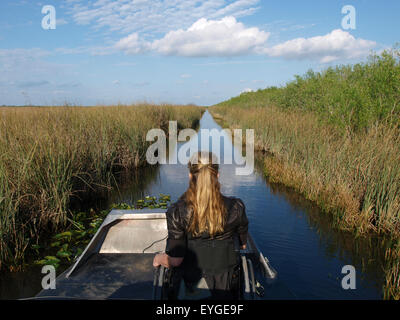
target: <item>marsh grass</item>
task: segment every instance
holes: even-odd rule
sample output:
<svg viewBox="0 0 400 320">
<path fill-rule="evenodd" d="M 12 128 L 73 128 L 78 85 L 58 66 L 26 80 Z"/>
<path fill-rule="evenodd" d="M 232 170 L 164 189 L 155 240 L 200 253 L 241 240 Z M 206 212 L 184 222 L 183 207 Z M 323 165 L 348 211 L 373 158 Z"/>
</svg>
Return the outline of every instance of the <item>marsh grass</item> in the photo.
<svg viewBox="0 0 400 320">
<path fill-rule="evenodd" d="M 253 108 L 257 106 L 275 105 L 284 110 L 300 110 L 304 112 L 311 111 L 322 122 L 331 124 L 342 131 L 364 131 L 377 122 L 399 127 L 400 105 L 400 49 L 386 50 L 380 55 L 372 54 L 366 62 L 350 65 L 342 65 L 328 68 L 320 72 L 310 70 L 303 76 L 296 75 L 294 80 L 281 87 L 272 87 L 254 92 L 245 93 L 217 105 L 219 106 L 237 106 Z"/>
<path fill-rule="evenodd" d="M 326 212 L 331 213 L 338 228 L 349 230 L 359 235 L 371 232 L 391 236 L 397 240 L 400 236 L 400 72 L 399 51 L 390 51 L 378 56 L 372 56 L 368 62 L 350 66 L 341 66 L 316 73 L 312 71 L 281 88 L 270 88 L 252 93 L 246 93 L 210 108 L 211 113 L 215 114 L 232 128 L 255 129 L 256 149 L 265 151 L 264 167 L 265 173 L 271 182 L 282 183 L 293 188 L 317 204 Z M 392 250 L 386 269 L 387 281 L 385 289 L 385 297 L 399 298 L 399 274 L 398 267 L 400 251 L 397 247 Z"/>
<path fill-rule="evenodd" d="M 105 191 L 116 185 L 115 174 L 119 172 L 133 169 L 146 164 L 145 155 L 149 143 L 145 139 L 147 131 L 153 128 L 168 130 L 168 120 L 178 120 L 178 127 L 191 127 L 197 123 L 203 110 L 194 106 L 171 106 L 137 105 L 135 106 L 89 107 L 24 107 L 0 108 L 0 269 L 5 266 L 14 270 L 21 267 L 27 247 L 37 242 L 41 234 L 59 232 L 73 220 L 69 208 L 71 200 Z"/>
<path fill-rule="evenodd" d="M 342 227 L 361 233 L 371 230 L 380 233 L 398 234 L 399 230 L 399 218 L 400 205 L 398 195 L 400 191 L 400 137 L 396 129 L 378 125 L 363 134 L 342 135 L 337 133 L 334 127 L 319 123 L 314 115 L 295 111 L 287 112 L 271 106 L 267 108 L 246 109 L 240 108 L 232 108 L 224 115 L 224 119 L 230 119 L 232 127 L 254 128 L 256 133 L 256 148 L 267 152 L 265 159 L 265 172 L 272 182 L 280 182 L 295 188 L 311 200 L 315 201 L 328 212 L 335 212 L 336 223 Z M 215 112 L 223 112 L 217 106 Z"/>
</svg>

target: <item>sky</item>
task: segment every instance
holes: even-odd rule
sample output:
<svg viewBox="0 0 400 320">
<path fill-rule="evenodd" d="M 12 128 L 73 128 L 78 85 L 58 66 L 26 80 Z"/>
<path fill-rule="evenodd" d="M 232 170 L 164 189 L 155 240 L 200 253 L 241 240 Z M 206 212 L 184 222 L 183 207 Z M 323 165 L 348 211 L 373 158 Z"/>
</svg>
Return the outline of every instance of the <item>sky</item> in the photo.
<svg viewBox="0 0 400 320">
<path fill-rule="evenodd" d="M 212 105 L 245 92 L 273 86 L 280 86 L 311 69 L 318 71 L 337 65 L 365 61 L 370 53 L 392 48 L 399 41 L 400 19 L 400 0 L 379 1 L 375 0 L 330 1 L 290 0 L 271 1 L 253 0 L 63 0 L 54 1 L 0 0 L 0 105 L 94 105 L 129 104 L 142 102 L 183 104 Z"/>
</svg>

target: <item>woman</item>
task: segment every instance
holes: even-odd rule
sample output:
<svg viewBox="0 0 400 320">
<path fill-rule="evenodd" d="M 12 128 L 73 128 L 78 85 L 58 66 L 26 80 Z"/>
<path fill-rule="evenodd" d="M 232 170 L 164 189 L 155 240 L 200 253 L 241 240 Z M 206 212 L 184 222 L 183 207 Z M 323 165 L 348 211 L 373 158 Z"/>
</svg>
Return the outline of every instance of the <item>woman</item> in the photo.
<svg viewBox="0 0 400 320">
<path fill-rule="evenodd" d="M 217 158 L 211 152 L 197 152 L 189 162 L 189 186 L 186 192 L 181 196 L 177 202 L 171 205 L 166 214 L 168 230 L 166 253 L 158 254 L 154 257 L 153 266 L 157 267 L 161 265 L 174 270 L 175 286 L 180 284 L 180 276 L 184 279 L 186 293 L 194 292 L 194 288 L 207 288 L 207 292 L 212 294 L 212 298 L 223 299 L 231 299 L 238 298 L 235 294 L 239 279 L 239 259 L 235 245 L 235 238 L 239 243 L 240 248 L 245 249 L 247 240 L 248 223 L 243 202 L 238 198 L 222 196 L 220 189 Z"/>
</svg>

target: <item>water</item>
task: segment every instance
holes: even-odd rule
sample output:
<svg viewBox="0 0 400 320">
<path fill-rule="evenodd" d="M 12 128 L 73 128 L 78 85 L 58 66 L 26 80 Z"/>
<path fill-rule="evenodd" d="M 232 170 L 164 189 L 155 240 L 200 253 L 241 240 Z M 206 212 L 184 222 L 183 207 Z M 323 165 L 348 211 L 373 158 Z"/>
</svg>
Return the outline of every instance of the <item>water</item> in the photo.
<svg viewBox="0 0 400 320">
<path fill-rule="evenodd" d="M 383 260 L 383 252 L 377 239 L 356 239 L 350 234 L 334 231 L 329 218 L 322 213 L 312 204 L 290 189 L 277 185 L 270 185 L 262 173 L 262 155 L 257 153 L 254 173 L 248 176 L 235 175 L 235 165 L 221 165 L 220 172 L 221 191 L 224 195 L 240 197 L 245 204 L 249 223 L 249 230 L 260 249 L 278 272 L 278 279 L 265 288 L 265 299 L 382 299 L 383 274 L 381 268 Z M 188 168 L 181 164 L 144 168 L 135 178 L 121 184 L 119 190 L 110 198 L 109 202 L 133 202 L 147 195 L 170 194 L 173 202 L 188 188 Z M 40 290 L 40 271 L 36 269 L 20 274 L 10 275 L 0 283 L 0 298 L 29 296 Z M 341 272 L 343 265 L 353 265 L 356 270 L 356 290 L 344 290 L 340 284 L 344 276 Z M 207 111 L 200 120 L 200 129 L 222 129 Z M 193 146 L 198 144 L 200 140 L 199 135 L 193 135 L 188 143 Z M 177 147 L 179 149 L 186 144 L 180 142 Z M 221 149 L 221 160 L 224 154 Z M 236 154 L 240 150 L 233 149 Z"/>
<path fill-rule="evenodd" d="M 221 165 L 220 174 L 221 190 L 226 195 L 239 197 L 244 201 L 249 221 L 249 229 L 260 249 L 268 258 L 279 274 L 277 282 L 266 288 L 266 298 L 271 299 L 380 299 L 383 280 L 383 274 L 380 267 L 383 260 L 382 250 L 377 247 L 380 241 L 372 239 L 354 240 L 354 235 L 332 231 L 331 220 L 313 205 L 290 189 L 268 184 L 262 172 L 262 154 L 256 156 L 256 167 L 254 173 L 248 176 L 235 175 L 235 165 Z M 188 168 L 184 165 L 170 165 L 160 165 L 149 184 L 140 191 L 127 188 L 121 192 L 119 200 L 129 202 L 134 201 L 147 195 L 170 194 L 173 202 L 188 188 Z M 342 290 L 341 281 L 344 276 L 341 272 L 343 265 L 354 265 L 356 269 L 356 290 Z M 222 129 L 207 111 L 200 120 L 200 129 Z M 201 145 L 200 136 L 192 136 L 188 143 L 192 145 Z M 224 146 L 221 142 L 221 159 L 223 159 Z M 179 143 L 178 149 L 182 147 L 183 143 Z"/>
</svg>

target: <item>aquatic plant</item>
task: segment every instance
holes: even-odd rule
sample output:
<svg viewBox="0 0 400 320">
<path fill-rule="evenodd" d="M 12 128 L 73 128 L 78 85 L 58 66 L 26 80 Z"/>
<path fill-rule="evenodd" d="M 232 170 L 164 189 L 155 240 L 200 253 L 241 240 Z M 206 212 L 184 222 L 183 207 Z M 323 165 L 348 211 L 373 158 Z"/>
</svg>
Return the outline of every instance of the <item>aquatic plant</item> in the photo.
<svg viewBox="0 0 400 320">
<path fill-rule="evenodd" d="M 26 251 L 38 243 L 42 235 L 50 235 L 64 230 L 74 218 L 70 208 L 72 202 L 85 202 L 85 199 L 98 197 L 104 195 L 116 185 L 119 172 L 132 171 L 139 167 L 147 165 L 145 158 L 146 151 L 151 142 L 146 142 L 146 133 L 153 128 L 168 129 L 168 121 L 175 120 L 180 128 L 187 128 L 197 124 L 204 109 L 194 106 L 144 105 L 128 106 L 80 107 L 0 107 L 0 270 L 5 266 L 9 269 L 17 270 L 22 267 Z"/>
<path fill-rule="evenodd" d="M 245 93 L 210 108 L 210 112 L 231 128 L 255 129 L 255 148 L 264 152 L 264 173 L 272 183 L 282 183 L 294 189 L 317 204 L 334 218 L 336 227 L 351 231 L 356 235 L 372 233 L 386 235 L 399 240 L 400 234 L 400 50 L 384 51 L 380 56 L 374 55 L 365 63 L 329 68 L 321 72 L 310 71 L 302 77 L 297 76 L 295 80 L 280 88 L 273 87 L 255 92 Z M 399 297 L 399 278 L 398 265 L 400 250 L 398 246 L 393 249 L 385 267 L 387 283 L 385 289 L 386 297 Z"/>
</svg>

